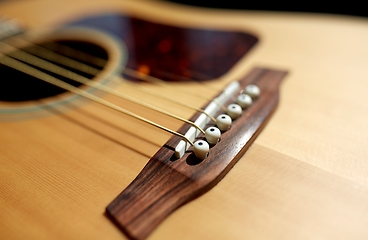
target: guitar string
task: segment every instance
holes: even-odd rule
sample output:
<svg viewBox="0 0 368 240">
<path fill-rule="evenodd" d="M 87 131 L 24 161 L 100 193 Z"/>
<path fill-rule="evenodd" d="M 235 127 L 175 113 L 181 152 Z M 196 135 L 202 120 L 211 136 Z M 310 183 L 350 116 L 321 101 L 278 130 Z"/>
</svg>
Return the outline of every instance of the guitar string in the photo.
<svg viewBox="0 0 368 240">
<path fill-rule="evenodd" d="M 132 86 L 139 91 L 143 92 L 156 97 L 163 99 L 168 101 L 182 106 L 196 111 L 200 112 L 204 114 L 208 117 L 215 123 L 216 123 L 216 119 L 211 115 L 206 112 L 202 109 L 194 107 L 190 105 L 171 98 L 163 95 L 144 87 L 133 83 L 124 79 L 123 83 L 128 85 Z M 112 79 L 113 81 L 117 79 L 121 79 L 122 78 L 118 77 L 114 79 Z M 121 83 L 121 81 L 118 81 L 118 83 Z"/>
<path fill-rule="evenodd" d="M 173 114 L 149 104 L 129 96 L 109 87 L 102 84 L 96 81 L 91 80 L 78 74 L 47 61 L 18 49 L 4 43 L 0 42 L 0 47 L 5 47 L 13 51 L 8 55 L 21 61 L 31 64 L 35 66 L 57 74 L 86 85 L 100 90 L 129 101 L 153 110 L 171 117 L 191 125 L 198 129 L 201 133 L 205 134 L 204 130 L 197 125 L 193 122 Z"/>
<path fill-rule="evenodd" d="M 217 88 L 213 86 L 215 85 L 208 84 L 205 82 L 193 80 L 190 78 L 185 77 L 178 75 L 177 75 L 173 73 L 166 72 L 162 70 L 155 70 L 155 72 L 158 72 L 162 74 L 170 77 L 174 79 L 185 79 L 191 81 L 195 81 L 200 84 L 205 85 L 206 88 L 210 88 L 211 90 L 216 91 L 218 92 L 222 90 Z M 223 92 L 225 95 L 230 96 L 231 99 L 234 103 L 236 100 L 236 98 L 234 96 L 230 95 L 226 92 Z M 192 71 L 191 72 L 197 75 L 199 75 L 199 73 L 196 73 Z M 221 109 L 224 110 L 224 108 Z M 226 110 L 225 111 L 226 113 Z"/>
<path fill-rule="evenodd" d="M 125 67 L 123 70 L 123 73 L 129 76 L 148 82 L 170 88 L 176 88 L 173 90 L 177 91 L 182 92 L 186 94 L 209 101 L 212 101 L 219 106 L 222 110 L 226 112 L 227 110 L 223 105 L 215 99 L 212 99 L 208 97 L 186 89 L 180 88 L 180 89 L 165 82 L 164 80 L 150 76 L 141 72 Z M 66 52 L 67 53 L 72 53 L 73 57 L 79 59 L 77 58 L 82 58 L 88 62 L 91 62 L 97 66 L 102 67 L 105 65 L 107 60 L 89 54 L 69 47 L 55 42 L 51 42 L 57 46 L 62 45 Z M 59 60 L 54 56 L 51 55 L 56 54 L 54 51 L 49 50 L 41 54 L 52 59 L 56 61 L 60 61 L 67 66 L 75 69 L 78 64 L 78 70 L 86 71 L 94 75 L 96 70 L 92 67 L 82 63 L 74 60 L 69 63 L 69 58 L 63 57 Z M 16 36 L 18 37 L 12 40 L 19 40 L 28 41 L 21 38 L 20 40 L 21 36 Z M 39 46 L 35 45 L 39 49 L 43 48 Z"/>
<path fill-rule="evenodd" d="M 102 67 L 105 65 L 107 60 L 98 57 L 87 53 L 59 43 L 54 41 L 49 40 L 48 45 L 55 45 L 52 50 L 51 50 L 47 48 L 36 45 L 33 45 L 41 49 L 44 49 L 56 54 L 57 49 L 58 50 L 67 56 L 77 59 L 81 61 L 88 62 L 97 66 Z M 160 70 L 160 72 L 164 72 L 164 74 L 169 75 L 174 79 L 178 79 L 183 78 L 190 81 L 195 81 L 195 82 L 200 84 L 201 85 L 205 85 L 206 88 L 209 88 L 216 93 L 223 90 L 210 84 L 204 83 L 206 82 L 201 82 L 188 78 L 186 78 L 182 76 L 178 76 L 172 73 Z M 142 74 L 142 72 L 133 69 L 125 68 L 140 74 Z M 140 79 L 141 81 L 144 76 L 140 75 L 136 77 Z M 166 82 L 164 80 L 160 79 L 157 80 L 163 81 Z M 145 75 L 149 75 L 146 72 Z M 201 73 L 195 73 L 198 75 Z"/>
<path fill-rule="evenodd" d="M 62 47 L 68 53 L 72 53 L 73 57 L 78 58 L 83 61 L 89 62 L 97 66 L 102 67 L 105 65 L 107 60 L 98 57 L 75 49 L 53 41 L 50 41 L 58 47 Z M 175 88 L 176 91 L 179 91 L 177 87 L 172 86 L 165 81 L 161 79 L 151 76 L 146 73 L 129 68 L 125 67 L 123 70 L 123 73 L 130 76 L 141 80 L 160 85 L 167 87 Z M 179 89 L 180 91 L 190 95 L 210 101 L 214 102 L 217 105 L 224 111 L 227 112 L 226 107 L 215 99 L 211 99 L 195 92 L 189 91 L 185 89 Z M 223 89 L 216 88 L 212 85 L 201 82 L 196 81 L 188 78 L 188 80 L 194 81 L 200 85 L 205 85 L 205 87 L 217 93 Z M 46 51 L 50 51 L 46 54 L 51 57 L 52 54 L 57 55 L 57 53 L 46 48 L 41 47 L 37 45 L 33 45 L 38 47 L 40 50 L 45 49 Z M 87 69 L 92 67 L 74 60 L 73 62 L 74 64 L 80 63 L 81 69 Z M 68 59 L 73 60 L 62 55 L 61 56 L 66 60 L 61 60 L 66 64 L 68 64 L 68 66 L 73 67 L 73 65 L 68 63 Z M 172 73 L 165 72 L 165 74 L 169 74 L 175 79 L 179 79 L 179 77 Z M 53 56 L 53 59 L 57 61 L 58 59 Z M 233 101 L 235 101 L 234 97 L 231 97 Z M 227 95 L 226 91 L 223 93 Z"/>
<path fill-rule="evenodd" d="M 74 69 L 80 70 L 92 75 L 96 75 L 100 70 L 76 60 L 66 57 L 46 48 L 27 42 L 37 49 L 37 51 L 30 51 L 32 54 L 37 55 L 41 57 Z M 147 89 L 140 86 L 139 87 L 135 84 L 130 84 L 140 91 L 142 91 L 149 94 L 182 106 L 205 114 L 208 117 L 214 122 L 216 122 L 216 119 L 202 109 L 184 103 L 176 100 L 172 98 L 166 97 L 153 91 Z M 78 51 L 82 54 L 76 54 L 79 56 L 88 56 L 88 59 L 93 60 L 89 62 L 98 66 L 102 65 L 103 62 L 106 63 L 106 60 L 80 51 Z M 113 81 L 119 84 L 124 83 L 131 83 L 122 77 L 118 76 L 114 76 Z M 72 52 L 72 48 L 59 44 L 58 45 L 66 47 L 66 51 Z M 142 78 L 142 76 L 138 76 L 136 77 Z M 25 40 L 22 39 L 22 41 L 27 41 Z M 28 50 L 29 52 L 30 48 L 26 50 Z"/>
<path fill-rule="evenodd" d="M 54 85 L 81 96 L 91 100 L 105 106 L 113 109 L 149 124 L 172 134 L 176 135 L 180 137 L 191 145 L 194 146 L 193 142 L 183 135 L 170 129 L 160 125 L 145 118 L 131 112 L 114 104 L 107 101 L 85 91 L 62 81 L 54 77 L 32 67 L 26 64 L 7 56 L 3 54 L 0 54 L 0 63 L 7 66 L 37 78 Z"/>
<path fill-rule="evenodd" d="M 195 80 L 191 78 L 183 76 L 169 72 L 163 70 L 157 69 L 153 69 L 152 72 L 155 72 L 161 74 L 161 75 L 169 77 L 169 78 L 177 80 L 194 81 L 199 84 L 202 85 L 207 88 L 210 89 L 215 92 L 218 92 L 222 90 L 214 85 L 210 84 L 205 81 Z M 191 74 L 192 75 L 204 77 L 209 79 L 213 78 L 207 75 L 203 74 L 202 74 L 193 70 L 188 70 Z M 187 69 L 181 69 L 185 71 Z"/>
<path fill-rule="evenodd" d="M 222 110 L 226 112 L 227 110 L 224 106 L 215 99 L 212 99 L 202 95 L 198 94 L 195 92 L 188 91 L 185 89 L 181 89 L 179 90 L 189 95 L 211 101 L 218 105 Z M 168 84 L 164 81 L 155 77 L 148 75 L 143 75 L 145 76 L 141 79 L 164 87 L 175 88 L 175 87 Z M 140 73 L 132 69 L 126 68 L 125 68 L 123 72 L 123 73 L 132 77 L 139 78 L 140 78 Z"/>
<path fill-rule="evenodd" d="M 66 56 L 68 56 L 81 61 L 88 62 L 92 64 L 103 68 L 106 63 L 108 61 L 104 59 L 73 48 L 57 42 L 50 40 L 45 44 L 49 47 L 42 47 L 34 44 L 34 46 L 41 50 L 50 51 L 50 53 L 59 54 L 55 52 L 63 53 Z M 202 82 L 185 77 L 177 75 L 161 70 L 155 70 L 155 72 L 159 72 L 169 76 L 174 79 L 185 79 L 189 81 L 194 81 L 201 85 L 205 85 L 206 88 L 209 88 L 216 93 L 222 90 L 222 89 L 213 85 Z M 199 75 L 205 75 L 200 73 L 196 73 L 192 70 L 189 72 Z M 130 69 L 138 73 L 142 72 L 132 69 Z M 57 55 L 63 57 L 63 55 Z M 149 75 L 146 72 L 145 75 Z M 72 60 L 74 59 L 68 58 Z M 138 76 L 141 78 L 142 76 Z M 22 39 L 25 41 L 27 40 Z"/>
</svg>

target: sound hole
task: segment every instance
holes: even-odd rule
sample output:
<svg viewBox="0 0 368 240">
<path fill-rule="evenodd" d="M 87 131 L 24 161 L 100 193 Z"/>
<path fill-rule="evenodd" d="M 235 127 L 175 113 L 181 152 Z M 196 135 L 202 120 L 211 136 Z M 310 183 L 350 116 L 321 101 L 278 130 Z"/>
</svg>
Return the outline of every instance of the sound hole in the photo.
<svg viewBox="0 0 368 240">
<path fill-rule="evenodd" d="M 0 86 L 0 101 L 15 102 L 20 102 L 24 101 L 37 100 L 57 95 L 65 92 L 65 90 L 33 77 L 8 67 L 0 64 L 1 88 Z M 57 44 L 48 42 L 46 42 L 38 45 L 50 49 L 50 46 L 57 51 L 64 49 L 60 46 L 65 46 L 70 47 L 67 49 L 75 49 L 106 60 L 108 55 L 104 49 L 94 44 L 80 41 L 58 41 Z M 35 68 L 77 87 L 82 84 L 79 83 L 46 70 L 35 67 Z M 72 68 L 66 67 L 60 64 L 52 62 L 66 69 L 74 72 L 90 79 L 94 77 L 93 75 L 82 72 Z M 104 67 L 94 65 L 91 63 L 75 59 L 100 70 Z M 29 52 L 31 47 L 28 47 L 21 50 Z"/>
</svg>

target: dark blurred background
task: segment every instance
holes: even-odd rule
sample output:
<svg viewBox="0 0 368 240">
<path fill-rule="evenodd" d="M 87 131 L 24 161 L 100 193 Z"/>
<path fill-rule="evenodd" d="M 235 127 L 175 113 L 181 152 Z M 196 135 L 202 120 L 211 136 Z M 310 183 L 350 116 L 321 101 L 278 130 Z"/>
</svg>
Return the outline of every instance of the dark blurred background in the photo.
<svg viewBox="0 0 368 240">
<path fill-rule="evenodd" d="M 290 3 L 275 1 L 270 2 L 264 1 L 244 1 L 240 0 L 236 1 L 232 0 L 209 1 L 179 0 L 166 0 L 168 1 L 183 4 L 196 6 L 209 8 L 226 9 L 233 9 L 256 10 L 276 11 L 299 12 L 325 13 L 334 14 L 338 14 L 358 16 L 368 17 L 368 8 L 364 5 L 365 1 L 340 1 L 342 2 L 334 1 L 293 1 Z"/>
</svg>

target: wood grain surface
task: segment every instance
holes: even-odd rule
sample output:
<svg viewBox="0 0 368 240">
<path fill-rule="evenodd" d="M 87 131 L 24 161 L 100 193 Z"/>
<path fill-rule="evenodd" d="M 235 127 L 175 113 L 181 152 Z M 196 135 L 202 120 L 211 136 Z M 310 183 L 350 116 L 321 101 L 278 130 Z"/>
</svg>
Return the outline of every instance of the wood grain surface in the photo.
<svg viewBox="0 0 368 240">
<path fill-rule="evenodd" d="M 275 110 L 279 99 L 279 87 L 287 72 L 260 68 L 256 68 L 243 78 L 239 80 L 241 92 L 250 84 L 254 84 L 260 88 L 261 95 L 253 101 L 252 105 L 242 111 L 242 115 L 233 121 L 230 129 L 221 134 L 221 139 L 216 145 L 211 146 L 208 157 L 202 160 L 195 157 L 192 149 L 186 152 L 180 160 L 175 158 L 175 148 L 181 139 L 176 136 L 171 137 L 150 160 L 134 181 L 107 207 L 107 213 L 127 235 L 133 239 L 144 239 L 172 212 L 184 204 L 205 193 L 221 180 L 249 148 L 268 121 Z M 185 124 L 178 131 L 184 135 L 191 125 Z M 200 114 L 196 113 L 190 120 L 194 122 Z M 216 123 L 210 123 L 205 127 L 213 127 Z M 221 110 L 216 116 L 225 113 Z M 206 138 L 201 134 L 198 139 Z M 229 104 L 233 102 L 231 99 Z"/>
<path fill-rule="evenodd" d="M 61 24 L 103 12 L 124 13 L 158 23 L 197 28 L 227 29 L 248 32 L 260 38 L 257 46 L 233 68 L 223 76 L 210 82 L 212 86 L 221 88 L 245 75 L 256 66 L 287 70 L 291 72 L 281 86 L 279 106 L 265 128 L 246 153 L 226 176 L 213 189 L 178 209 L 161 223 L 148 239 L 358 239 L 367 239 L 368 233 L 368 162 L 368 131 L 367 124 L 368 110 L 366 89 L 368 89 L 368 19 L 361 18 L 310 14 L 271 13 L 244 11 L 224 11 L 185 7 L 157 1 L 69 1 L 2 1 L 0 14 L 18 18 L 30 29 L 55 28 Z M 105 208 L 120 192 L 130 184 L 157 150 L 170 138 L 168 134 L 85 100 L 48 111 L 48 117 L 18 121 L 5 121 L 0 124 L 0 239 L 126 239 L 125 235 L 106 217 Z M 144 98 L 162 108 L 189 119 L 194 112 L 140 92 L 131 87 L 122 85 L 115 88 Z M 179 129 L 182 123 L 105 94 L 103 98 L 120 104 L 173 129 Z M 206 100 L 191 98 L 168 89 L 160 89 L 162 94 L 177 98 L 199 107 L 206 104 Z M 194 82 L 176 83 L 180 87 L 213 97 L 216 93 Z"/>
</svg>

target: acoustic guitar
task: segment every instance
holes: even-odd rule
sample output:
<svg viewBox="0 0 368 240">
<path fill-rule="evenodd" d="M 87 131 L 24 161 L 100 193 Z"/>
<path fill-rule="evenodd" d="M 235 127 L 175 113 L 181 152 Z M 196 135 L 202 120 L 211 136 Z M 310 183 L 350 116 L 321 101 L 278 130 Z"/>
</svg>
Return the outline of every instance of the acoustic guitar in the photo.
<svg viewBox="0 0 368 240">
<path fill-rule="evenodd" d="M 153 1 L 117 1 L 113 0 L 71 1 L 6 1 L 1 3 L 0 64 L 0 239 L 297 239 L 366 239 L 368 235 L 368 150 L 367 106 L 368 72 L 368 20 L 363 18 L 331 15 L 212 10 Z M 254 96 L 252 105 L 233 118 L 231 127 L 222 131 L 219 143 L 210 145 L 208 154 L 202 159 L 194 154 L 195 148 L 175 133 L 188 133 L 194 126 L 128 100 L 128 96 L 176 116 L 194 121 L 202 116 L 201 109 L 205 109 L 221 98 L 226 98 L 215 115 L 228 111 L 225 107 L 236 98 L 227 91 L 235 84 L 241 89 L 252 83 L 261 89 L 259 96 Z M 110 91 L 124 94 L 123 98 L 68 79 L 78 75 Z M 38 79 L 63 79 L 74 92 L 44 82 Z M 174 135 L 128 114 L 135 114 L 174 131 Z M 67 56 L 67 67 L 52 58 L 60 54 Z M 181 140 L 186 147 L 177 157 L 174 153 Z M 33 57 L 34 49 L 53 54 Z M 54 64 L 44 70 L 43 59 Z M 206 126 L 215 126 L 214 121 L 207 120 Z M 207 140 L 202 133 L 195 140 Z"/>
</svg>

